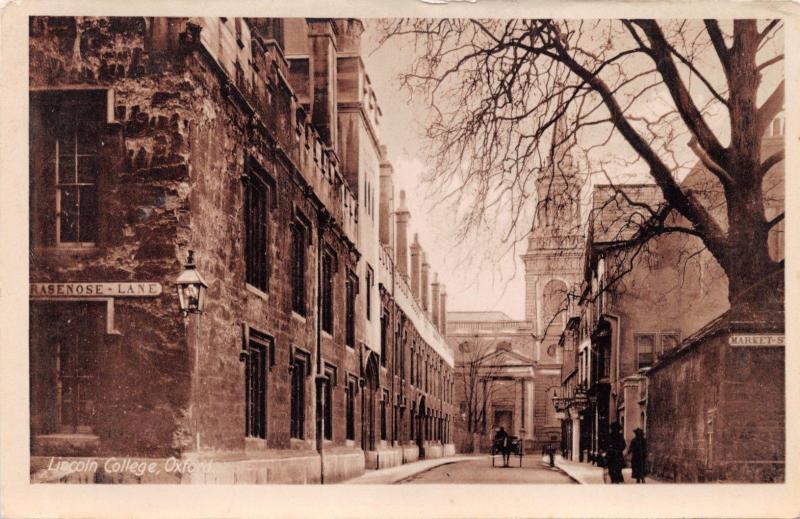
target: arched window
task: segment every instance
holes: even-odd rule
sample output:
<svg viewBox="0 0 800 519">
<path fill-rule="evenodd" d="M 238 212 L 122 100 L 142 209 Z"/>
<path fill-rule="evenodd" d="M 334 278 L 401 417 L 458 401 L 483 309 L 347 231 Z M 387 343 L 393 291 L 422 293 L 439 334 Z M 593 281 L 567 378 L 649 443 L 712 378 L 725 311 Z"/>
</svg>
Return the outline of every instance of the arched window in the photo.
<svg viewBox="0 0 800 519">
<path fill-rule="evenodd" d="M 568 289 L 566 284 L 562 280 L 553 279 L 546 284 L 543 291 L 543 316 L 543 326 L 547 328 L 550 326 L 562 327 L 565 322 Z"/>
</svg>

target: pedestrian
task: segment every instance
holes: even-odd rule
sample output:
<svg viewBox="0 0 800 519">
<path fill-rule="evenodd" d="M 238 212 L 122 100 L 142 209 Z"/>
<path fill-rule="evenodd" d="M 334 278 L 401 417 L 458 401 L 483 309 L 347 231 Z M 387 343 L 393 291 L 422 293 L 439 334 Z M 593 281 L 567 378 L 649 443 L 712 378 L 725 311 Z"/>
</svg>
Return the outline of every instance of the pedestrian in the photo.
<svg viewBox="0 0 800 519">
<path fill-rule="evenodd" d="M 647 455 L 646 440 L 644 435 L 644 431 L 640 428 L 636 428 L 634 431 L 634 436 L 629 447 L 628 452 L 631 456 L 632 476 L 636 481 L 638 483 L 644 483 L 646 474 L 646 465 Z"/>
<path fill-rule="evenodd" d="M 494 440 L 495 450 L 499 450 L 501 452 L 503 459 L 504 467 L 508 467 L 510 458 L 509 439 L 508 435 L 505 430 L 503 426 L 501 426 L 495 435 Z"/>
<path fill-rule="evenodd" d="M 608 443 L 606 451 L 606 464 L 608 468 L 609 477 L 612 484 L 624 483 L 624 479 L 622 471 L 625 465 L 624 455 L 626 444 L 622 432 L 622 426 L 617 422 L 613 422 L 610 426 L 610 433 L 608 439 Z"/>
</svg>

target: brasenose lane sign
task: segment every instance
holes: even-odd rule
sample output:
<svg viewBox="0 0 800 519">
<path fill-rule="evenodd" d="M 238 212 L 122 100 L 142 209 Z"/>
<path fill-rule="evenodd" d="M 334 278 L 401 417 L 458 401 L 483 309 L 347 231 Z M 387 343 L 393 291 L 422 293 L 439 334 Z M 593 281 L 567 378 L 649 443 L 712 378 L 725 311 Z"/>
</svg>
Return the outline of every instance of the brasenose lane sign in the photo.
<svg viewBox="0 0 800 519">
<path fill-rule="evenodd" d="M 160 283 L 152 282 L 83 282 L 79 283 L 30 283 L 30 297 L 154 297 L 162 294 L 162 287 Z"/>
</svg>

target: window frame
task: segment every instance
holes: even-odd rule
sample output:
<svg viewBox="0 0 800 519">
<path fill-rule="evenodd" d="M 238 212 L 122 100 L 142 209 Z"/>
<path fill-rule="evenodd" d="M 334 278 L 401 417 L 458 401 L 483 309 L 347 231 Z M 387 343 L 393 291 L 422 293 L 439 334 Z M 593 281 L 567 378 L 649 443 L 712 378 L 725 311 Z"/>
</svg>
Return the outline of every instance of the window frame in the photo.
<svg viewBox="0 0 800 519">
<path fill-rule="evenodd" d="M 296 439 L 302 440 L 306 439 L 306 411 L 307 389 L 307 380 L 310 374 L 311 358 L 310 353 L 295 346 L 293 349 L 290 359 L 290 437 Z M 299 388 L 295 386 L 299 383 Z"/>
<path fill-rule="evenodd" d="M 356 300 L 358 293 L 359 281 L 357 276 L 353 271 L 349 270 L 347 274 L 346 285 L 345 332 L 345 345 L 351 348 L 355 348 L 356 338 Z"/>
<path fill-rule="evenodd" d="M 352 375 L 348 375 L 345 388 L 346 396 L 345 418 L 346 424 L 345 436 L 347 440 L 355 441 L 355 413 L 356 397 L 358 390 L 358 378 Z"/>
<path fill-rule="evenodd" d="M 246 160 L 246 170 L 243 179 L 245 184 L 243 206 L 244 219 L 245 277 L 246 284 L 263 293 L 269 293 L 272 268 L 271 245 L 271 214 L 276 205 L 276 186 L 274 180 L 262 166 L 251 157 Z M 259 194 L 259 207 L 254 208 L 253 202 L 255 193 Z M 257 233 L 259 240 L 254 241 Z M 263 258 L 258 258 L 263 253 Z"/>
<path fill-rule="evenodd" d="M 41 228 L 38 224 L 35 230 L 44 231 L 42 235 L 31 236 L 31 246 L 51 246 L 67 249 L 95 248 L 101 240 L 102 212 L 101 193 L 103 170 L 105 166 L 103 140 L 99 138 L 107 132 L 107 125 L 114 122 L 114 90 L 110 88 L 57 88 L 29 89 L 29 116 L 32 122 L 30 137 L 29 157 L 30 161 L 29 171 L 32 178 L 35 174 L 45 181 L 40 190 L 31 188 L 32 205 L 34 196 L 38 198 L 36 205 L 49 213 Z M 82 240 L 80 234 L 82 215 L 87 215 L 79 210 L 77 214 L 78 241 L 62 241 L 62 190 L 69 186 L 81 190 L 93 185 L 94 214 L 90 215 L 93 234 L 90 240 Z M 59 126 L 70 125 L 74 149 L 71 156 L 74 162 L 73 182 L 60 182 L 61 144 Z M 94 163 L 92 182 L 81 182 L 79 167 L 80 156 L 93 157 Z M 80 153 L 79 142 L 83 136 L 88 141 L 97 141 L 97 146 L 92 153 Z M 34 119 L 41 122 L 44 128 L 35 128 L 33 124 Z M 41 130 L 48 127 L 53 127 L 47 132 Z M 45 165 L 52 162 L 52 169 Z"/>
<path fill-rule="evenodd" d="M 268 435 L 268 410 L 269 372 L 273 364 L 272 360 L 274 355 L 274 337 L 249 328 L 245 340 L 247 344 L 247 356 L 245 366 L 245 390 L 246 394 L 245 407 L 245 436 L 250 438 L 267 439 Z M 260 409 L 255 418 L 252 414 L 252 409 L 257 404 L 250 399 L 254 396 L 252 374 L 252 367 L 254 356 L 254 349 L 260 350 L 258 357 L 262 360 L 259 367 L 262 372 L 263 380 L 261 384 L 260 399 L 257 403 Z M 259 424 L 253 423 L 256 418 L 260 418 Z"/>
<path fill-rule="evenodd" d="M 308 297 L 306 282 L 306 277 L 308 270 L 308 249 L 310 245 L 311 229 L 309 221 L 296 209 L 294 218 L 290 226 L 291 271 L 290 273 L 292 293 L 292 309 L 294 313 L 304 317 L 308 314 Z"/>
<path fill-rule="evenodd" d="M 637 370 L 648 369 L 654 365 L 656 361 L 656 357 L 659 341 L 659 334 L 656 332 L 638 332 L 634 333 L 634 342 L 636 350 Z M 651 359 L 649 365 L 643 366 L 641 361 L 642 355 L 640 345 L 640 339 L 644 337 L 652 337 L 652 348 L 650 352 Z"/>
<path fill-rule="evenodd" d="M 335 296 L 335 282 L 337 267 L 337 261 L 336 256 L 332 249 L 326 246 L 322 252 L 322 264 L 320 286 L 321 308 L 321 327 L 322 331 L 332 336 L 334 332 L 335 324 L 334 308 Z"/>
</svg>

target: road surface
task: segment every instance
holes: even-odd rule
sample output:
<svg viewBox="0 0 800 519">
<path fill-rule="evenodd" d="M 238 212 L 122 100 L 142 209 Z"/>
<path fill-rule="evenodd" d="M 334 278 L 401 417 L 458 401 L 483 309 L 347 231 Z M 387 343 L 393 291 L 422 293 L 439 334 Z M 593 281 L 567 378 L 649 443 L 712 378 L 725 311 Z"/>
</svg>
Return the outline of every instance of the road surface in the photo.
<svg viewBox="0 0 800 519">
<path fill-rule="evenodd" d="M 399 484 L 532 484 L 540 483 L 547 484 L 575 484 L 573 480 L 561 471 L 542 462 L 541 456 L 530 456 L 523 458 L 523 466 L 519 468 L 519 458 L 512 457 L 511 466 L 507 468 L 502 467 L 502 462 L 499 456 L 496 461 L 497 466 L 492 467 L 491 459 L 488 455 L 477 459 L 444 465 L 435 468 L 415 475 L 399 482 Z"/>
</svg>

